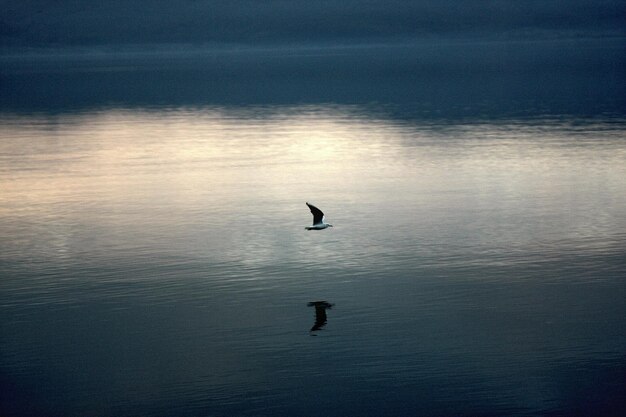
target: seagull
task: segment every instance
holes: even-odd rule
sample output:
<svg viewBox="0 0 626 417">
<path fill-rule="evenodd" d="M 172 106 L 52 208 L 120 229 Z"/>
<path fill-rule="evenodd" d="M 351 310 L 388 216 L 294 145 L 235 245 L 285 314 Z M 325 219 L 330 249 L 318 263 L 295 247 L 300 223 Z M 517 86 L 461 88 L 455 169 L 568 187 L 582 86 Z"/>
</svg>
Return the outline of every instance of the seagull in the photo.
<svg viewBox="0 0 626 417">
<path fill-rule="evenodd" d="M 321 230 L 330 227 L 334 227 L 330 224 L 324 223 L 324 214 L 321 210 L 314 206 L 306 202 L 306 204 L 309 208 L 313 216 L 313 225 L 305 227 L 306 230 Z"/>
</svg>

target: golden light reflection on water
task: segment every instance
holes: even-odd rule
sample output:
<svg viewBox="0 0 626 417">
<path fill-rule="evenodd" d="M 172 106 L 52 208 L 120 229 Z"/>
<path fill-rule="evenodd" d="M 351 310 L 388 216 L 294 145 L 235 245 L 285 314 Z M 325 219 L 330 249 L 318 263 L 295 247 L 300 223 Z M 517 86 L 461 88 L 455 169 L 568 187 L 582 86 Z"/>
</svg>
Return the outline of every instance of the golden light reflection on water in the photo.
<svg viewBox="0 0 626 417">
<path fill-rule="evenodd" d="M 276 183 L 286 181 L 301 181 L 308 184 L 332 182 L 331 178 L 350 178 L 350 174 L 358 164 L 376 164 L 383 157 L 377 132 L 368 131 L 366 121 L 347 119 L 322 113 L 269 116 L 262 119 L 233 116 L 216 111 L 203 113 L 186 112 L 158 113 L 110 112 L 48 120 L 21 120 L 6 124 L 3 134 L 3 188 L 6 196 L 13 193 L 22 198 L 45 199 L 70 188 L 79 188 L 89 192 L 97 181 L 105 181 L 104 187 L 124 196 L 137 181 L 150 188 L 145 179 L 149 177 L 159 181 L 180 182 L 183 191 L 195 184 L 217 189 L 233 183 L 252 184 L 278 188 Z"/>
<path fill-rule="evenodd" d="M 132 230 L 147 240 L 164 235 L 175 236 L 178 230 L 204 221 L 212 234 L 230 231 L 215 242 L 238 257 L 245 242 L 251 263 L 270 258 L 289 244 L 284 235 L 259 241 L 245 231 L 233 230 L 232 224 L 249 225 L 279 222 L 298 229 L 310 221 L 302 205 L 307 199 L 333 209 L 327 216 L 348 228 L 370 228 L 411 240 L 412 231 L 442 235 L 463 231 L 486 244 L 504 234 L 530 245 L 551 233 L 560 239 L 600 235 L 622 226 L 625 202 L 626 154 L 619 131 L 592 129 L 578 142 L 575 131 L 561 126 L 517 123 L 440 125 L 424 125 L 375 116 L 354 108 L 304 106 L 297 108 L 205 109 L 180 109 L 168 111 L 133 111 L 115 110 L 64 116 L 6 117 L 2 119 L 0 212 L 5 246 L 12 246 L 23 231 L 50 236 L 45 247 L 61 256 L 76 233 L 87 226 L 95 233 L 120 233 Z M 363 261 L 368 251 L 362 247 Z"/>
</svg>

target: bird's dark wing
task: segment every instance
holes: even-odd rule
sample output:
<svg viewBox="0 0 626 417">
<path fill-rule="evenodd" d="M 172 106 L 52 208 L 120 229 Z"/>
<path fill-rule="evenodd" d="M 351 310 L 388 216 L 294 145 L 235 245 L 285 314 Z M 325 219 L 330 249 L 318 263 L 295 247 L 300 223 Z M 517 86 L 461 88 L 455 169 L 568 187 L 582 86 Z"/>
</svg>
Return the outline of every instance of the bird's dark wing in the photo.
<svg viewBox="0 0 626 417">
<path fill-rule="evenodd" d="M 313 225 L 320 223 L 321 223 L 324 216 L 324 213 L 316 207 L 312 205 L 307 202 L 306 204 L 309 208 L 311 212 L 313 215 Z"/>
</svg>

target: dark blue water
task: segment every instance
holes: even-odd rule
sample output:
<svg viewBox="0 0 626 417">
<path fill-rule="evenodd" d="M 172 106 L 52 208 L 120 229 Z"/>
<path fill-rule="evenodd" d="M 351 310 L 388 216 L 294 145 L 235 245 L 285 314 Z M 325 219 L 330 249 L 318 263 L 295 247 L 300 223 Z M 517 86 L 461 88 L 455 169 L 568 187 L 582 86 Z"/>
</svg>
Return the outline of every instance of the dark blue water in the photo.
<svg viewBox="0 0 626 417">
<path fill-rule="evenodd" d="M 621 415 L 625 411 L 626 333 L 626 130 L 620 45 L 590 43 L 528 47 L 512 54 L 507 45 L 448 45 L 447 53 L 421 46 L 366 49 L 190 52 L 186 53 L 5 57 L 1 78 L 0 199 L 0 408 L 6 416 L 148 415 L 153 416 L 337 416 L 430 415 L 434 416 Z M 304 201 L 318 205 L 334 227 L 318 232 L 305 232 L 312 219 Z M 323 316 L 307 303 L 318 299 L 334 304 Z M 554 47 L 571 59 L 553 58 Z"/>
</svg>

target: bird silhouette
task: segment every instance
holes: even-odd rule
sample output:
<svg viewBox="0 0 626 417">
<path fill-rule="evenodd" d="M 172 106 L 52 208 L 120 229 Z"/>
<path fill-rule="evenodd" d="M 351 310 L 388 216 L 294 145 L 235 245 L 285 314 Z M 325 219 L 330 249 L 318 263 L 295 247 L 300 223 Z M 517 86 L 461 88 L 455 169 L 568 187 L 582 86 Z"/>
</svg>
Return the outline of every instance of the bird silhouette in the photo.
<svg viewBox="0 0 626 417">
<path fill-rule="evenodd" d="M 333 224 L 328 224 L 324 222 L 324 213 L 319 209 L 310 203 L 306 202 L 306 204 L 309 208 L 313 216 L 313 225 L 305 227 L 306 230 L 320 230 L 325 229 L 329 227 L 333 227 Z"/>
<path fill-rule="evenodd" d="M 326 310 L 332 308 L 333 304 L 326 301 L 313 301 L 315 302 L 310 302 L 306 305 L 310 306 L 315 307 L 315 322 L 313 326 L 310 330 L 310 332 L 314 332 L 322 329 L 326 325 L 327 321 L 327 317 Z"/>
</svg>

